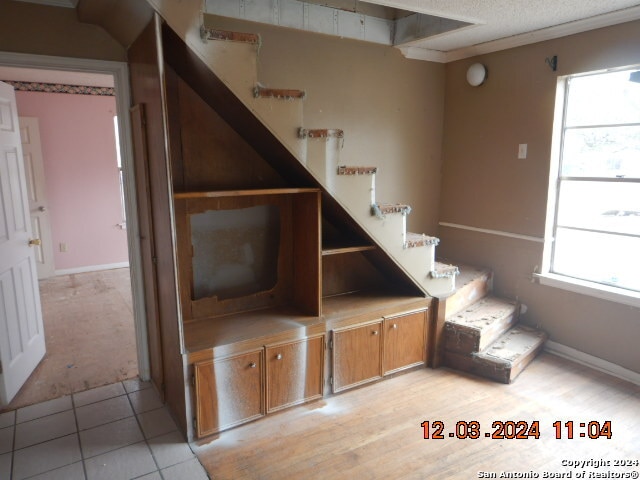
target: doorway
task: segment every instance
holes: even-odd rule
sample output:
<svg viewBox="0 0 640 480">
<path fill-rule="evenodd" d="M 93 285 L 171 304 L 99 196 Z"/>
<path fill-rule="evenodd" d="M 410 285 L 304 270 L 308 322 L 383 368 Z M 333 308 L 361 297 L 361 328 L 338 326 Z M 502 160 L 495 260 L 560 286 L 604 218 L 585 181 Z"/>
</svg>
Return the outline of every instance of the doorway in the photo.
<svg viewBox="0 0 640 480">
<path fill-rule="evenodd" d="M 123 161 L 118 166 L 115 153 L 109 168 L 115 169 L 117 181 L 116 209 L 122 213 L 119 220 L 110 219 L 113 236 L 101 244 L 81 245 L 82 230 L 91 230 L 87 224 L 92 218 L 72 218 L 79 230 L 76 240 L 66 241 L 55 234 L 62 230 L 59 219 L 52 222 L 51 248 L 57 255 L 54 275 L 39 281 L 48 354 L 7 408 L 15 408 L 129 378 L 138 374 L 144 380 L 148 379 L 148 364 L 145 326 L 140 274 L 137 267 L 139 255 L 135 235 L 136 228 L 135 199 L 122 181 L 131 169 L 128 124 L 128 90 L 123 100 L 115 84 L 126 85 L 126 66 L 112 62 L 97 62 L 69 59 L 55 59 L 65 70 L 54 70 L 47 57 L 21 56 L 19 63 L 9 54 L 9 61 L 0 53 L 0 80 L 16 80 L 7 76 L 9 66 L 15 69 L 36 68 L 37 81 L 25 77 L 21 79 L 37 86 L 52 83 L 65 88 L 81 85 L 112 91 L 110 130 L 101 135 L 96 149 L 104 152 L 109 141 L 114 152 L 119 135 Z M 73 198 L 68 190 L 60 197 L 69 202 L 87 202 L 92 190 L 104 188 L 89 181 L 93 174 L 101 175 L 99 169 L 92 165 L 81 175 L 67 165 L 68 175 L 78 174 L 77 183 L 89 190 L 85 198 Z M 81 94 L 75 91 L 70 94 L 48 91 L 46 95 L 78 99 Z M 69 262 L 73 249 L 83 250 L 83 261 Z M 17 91 L 18 115 L 24 115 L 21 105 L 28 105 Z M 119 234 L 120 257 L 113 252 Z M 63 208 L 58 197 L 54 210 L 59 214 Z M 107 78 L 112 86 L 104 86 L 97 80 Z M 61 116 L 70 115 L 67 109 L 59 107 Z M 107 251 L 111 251 L 111 258 L 99 257 Z M 54 175 L 66 172 L 61 167 Z M 42 155 L 48 155 L 46 144 Z M 80 71 L 71 71 L 79 65 Z"/>
</svg>

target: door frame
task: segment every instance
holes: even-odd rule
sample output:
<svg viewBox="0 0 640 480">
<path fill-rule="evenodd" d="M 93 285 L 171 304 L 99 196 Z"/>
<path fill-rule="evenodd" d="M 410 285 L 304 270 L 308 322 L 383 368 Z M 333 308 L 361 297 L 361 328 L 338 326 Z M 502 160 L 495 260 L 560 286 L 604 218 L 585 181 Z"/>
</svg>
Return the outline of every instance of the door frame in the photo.
<svg viewBox="0 0 640 480">
<path fill-rule="evenodd" d="M 143 284 L 143 278 L 139 237 L 139 225 L 136 194 L 131 127 L 129 111 L 130 105 L 130 91 L 128 65 L 124 62 L 26 54 L 20 54 L 0 51 L 0 66 L 14 67 L 108 74 L 113 75 L 122 164 L 125 175 L 130 181 L 124 183 L 125 210 L 127 217 L 127 238 L 129 253 L 134 322 L 135 328 L 139 376 L 144 381 L 149 381 L 150 375 L 149 352 Z"/>
</svg>

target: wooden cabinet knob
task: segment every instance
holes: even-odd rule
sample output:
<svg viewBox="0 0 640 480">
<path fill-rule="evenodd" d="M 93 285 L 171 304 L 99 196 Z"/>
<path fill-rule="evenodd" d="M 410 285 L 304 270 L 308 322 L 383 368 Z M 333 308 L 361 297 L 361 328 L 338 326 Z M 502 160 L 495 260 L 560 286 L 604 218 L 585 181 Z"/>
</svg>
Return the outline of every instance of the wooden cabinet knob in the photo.
<svg viewBox="0 0 640 480">
<path fill-rule="evenodd" d="M 251 362 L 249 365 L 250 368 L 256 368 L 256 366 L 257 366 L 255 362 Z"/>
<path fill-rule="evenodd" d="M 378 335 L 378 331 L 377 330 L 373 330 L 375 331 L 372 331 L 373 336 L 374 335 Z"/>
<path fill-rule="evenodd" d="M 279 353 L 276 355 L 276 359 L 279 360 L 280 360 L 284 357 L 281 356 L 283 355 Z"/>
<path fill-rule="evenodd" d="M 392 326 L 393 329 L 397 329 L 398 327 L 398 326 L 395 322 Z"/>
</svg>

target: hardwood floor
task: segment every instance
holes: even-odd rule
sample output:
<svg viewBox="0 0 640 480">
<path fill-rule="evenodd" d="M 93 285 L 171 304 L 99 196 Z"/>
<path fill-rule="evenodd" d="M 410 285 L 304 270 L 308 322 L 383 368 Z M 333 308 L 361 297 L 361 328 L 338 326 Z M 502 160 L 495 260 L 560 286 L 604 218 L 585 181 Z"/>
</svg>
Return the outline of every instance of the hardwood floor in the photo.
<svg viewBox="0 0 640 480">
<path fill-rule="evenodd" d="M 196 448 L 196 453 L 212 479 L 456 479 L 486 478 L 478 472 L 494 472 L 499 479 L 501 472 L 537 473 L 539 477 L 532 476 L 515 478 L 544 478 L 544 472 L 571 473 L 573 478 L 584 470 L 588 472 L 623 472 L 640 471 L 640 467 L 613 467 L 613 460 L 640 460 L 640 387 L 543 352 L 511 385 L 500 384 L 444 369 L 422 369 L 282 412 L 220 434 L 207 444 Z M 494 439 L 485 437 L 485 433 L 493 433 L 492 422 L 509 421 L 539 422 L 540 438 Z M 599 422 L 611 421 L 611 439 L 579 437 L 588 430 L 578 425 L 592 421 Z M 455 431 L 456 421 L 480 422 L 480 439 L 448 438 Z M 424 439 L 421 422 L 438 420 L 444 423 L 443 439 Z M 573 468 L 562 464 L 563 460 L 575 461 L 604 460 L 612 462 L 610 467 Z M 562 426 L 562 439 L 557 439 L 553 424 L 557 421 L 574 421 L 574 439 L 567 439 L 567 428 Z"/>
</svg>

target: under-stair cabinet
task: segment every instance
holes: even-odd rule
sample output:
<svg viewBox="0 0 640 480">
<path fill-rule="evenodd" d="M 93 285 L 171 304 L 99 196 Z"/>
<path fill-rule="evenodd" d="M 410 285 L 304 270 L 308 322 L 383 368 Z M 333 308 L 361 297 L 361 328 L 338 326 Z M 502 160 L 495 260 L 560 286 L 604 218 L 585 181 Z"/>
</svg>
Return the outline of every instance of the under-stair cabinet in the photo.
<svg viewBox="0 0 640 480">
<path fill-rule="evenodd" d="M 136 176 L 140 216 L 151 378 L 189 439 L 204 437 L 298 404 L 310 401 L 410 368 L 426 366 L 429 356 L 431 299 L 394 270 L 376 245 L 286 148 L 183 43 L 157 16 L 129 49 Z"/>
</svg>

